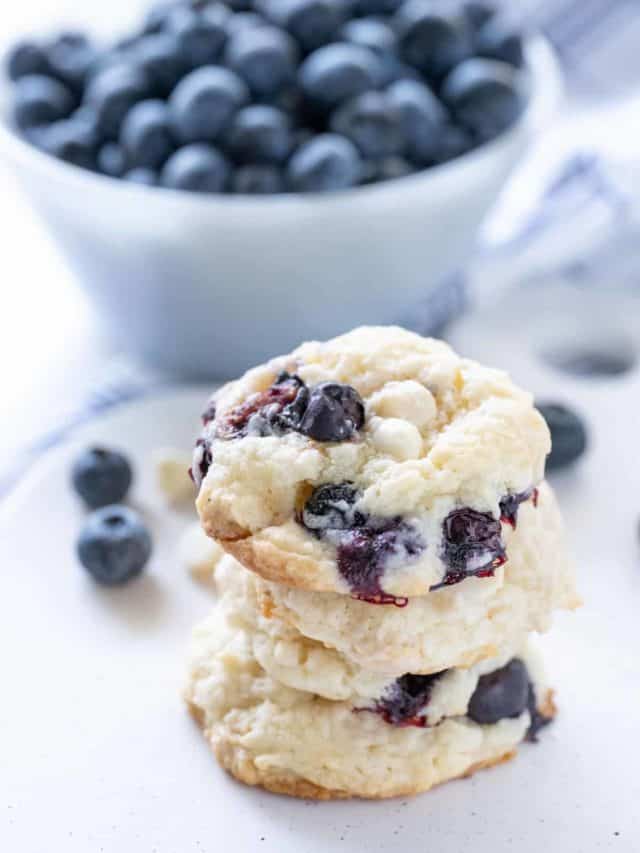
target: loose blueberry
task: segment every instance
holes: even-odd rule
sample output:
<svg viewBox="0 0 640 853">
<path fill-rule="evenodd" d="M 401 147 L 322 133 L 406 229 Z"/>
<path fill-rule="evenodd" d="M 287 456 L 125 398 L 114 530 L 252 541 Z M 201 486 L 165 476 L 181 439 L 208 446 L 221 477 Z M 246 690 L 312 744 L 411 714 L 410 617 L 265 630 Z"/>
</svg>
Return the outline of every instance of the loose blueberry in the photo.
<svg viewBox="0 0 640 853">
<path fill-rule="evenodd" d="M 496 567 L 504 563 L 507 557 L 502 539 L 501 523 L 488 513 L 479 512 L 470 508 L 463 508 L 450 512 L 442 524 L 443 535 L 441 557 L 447 568 L 444 580 L 438 587 L 457 583 L 471 576 L 487 577 L 492 575 Z"/>
<path fill-rule="evenodd" d="M 496 14 L 496 10 L 494 6 L 481 2 L 476 2 L 472 0 L 464 4 L 464 10 L 471 25 L 475 30 L 479 30 L 485 24 Z"/>
<path fill-rule="evenodd" d="M 358 392 L 351 386 L 334 382 L 323 382 L 311 388 L 308 402 L 298 428 L 300 432 L 317 441 L 344 441 L 349 439 L 363 426 L 365 417 L 364 405 Z"/>
<path fill-rule="evenodd" d="M 146 16 L 143 27 L 143 32 L 149 34 L 155 34 L 160 32 L 167 24 L 171 16 L 180 5 L 176 0 L 163 0 L 163 2 L 156 3 L 150 9 Z"/>
<path fill-rule="evenodd" d="M 320 192 L 343 189 L 354 186 L 359 182 L 362 166 L 362 162 L 357 149 L 348 139 L 334 134 L 320 134 L 298 148 L 289 161 L 287 168 L 287 181 L 291 189 L 301 192 Z"/>
<path fill-rule="evenodd" d="M 123 120 L 133 105 L 147 97 L 149 90 L 149 83 L 144 74 L 132 64 L 121 63 L 105 68 L 90 79 L 84 101 L 95 110 L 101 130 L 108 139 L 117 139 Z"/>
<path fill-rule="evenodd" d="M 503 719 L 519 717 L 528 707 L 529 691 L 529 675 L 526 667 L 520 659 L 515 658 L 502 668 L 481 677 L 469 703 L 467 714 L 474 722 L 484 725 L 494 724 Z"/>
<path fill-rule="evenodd" d="M 236 194 L 247 195 L 269 195 L 284 192 L 284 179 L 279 169 L 275 166 L 262 164 L 250 164 L 239 168 L 232 175 L 231 191 Z"/>
<path fill-rule="evenodd" d="M 123 176 L 127 170 L 127 161 L 124 153 L 122 149 L 117 143 L 107 142 L 98 150 L 97 157 L 97 167 L 100 172 L 110 177 L 119 178 Z"/>
<path fill-rule="evenodd" d="M 340 484 L 328 484 L 317 487 L 304 505 L 301 516 L 301 522 L 309 530 L 317 534 L 331 530 L 344 530 L 363 526 L 366 521 L 366 517 L 354 508 L 361 495 L 353 485 L 349 482 Z"/>
<path fill-rule="evenodd" d="M 21 130 L 27 130 L 64 119 L 71 113 L 75 105 L 75 99 L 71 92 L 61 83 L 53 78 L 37 75 L 22 76 L 17 82 L 14 90 L 13 111 L 13 117 L 16 124 Z"/>
<path fill-rule="evenodd" d="M 537 407 L 547 423 L 551 433 L 552 447 L 551 453 L 547 458 L 547 469 L 551 471 L 557 470 L 572 464 L 585 453 L 588 443 L 588 436 L 586 427 L 584 422 L 577 413 L 563 404 L 549 403 L 539 403 Z"/>
<path fill-rule="evenodd" d="M 47 60 L 50 74 L 58 79 L 74 92 L 81 94 L 83 90 L 87 75 L 97 58 L 97 50 L 85 35 L 71 32 L 62 34 L 52 41 L 47 48 Z"/>
<path fill-rule="evenodd" d="M 192 72 L 177 85 L 169 100 L 169 109 L 174 133 L 181 142 L 200 142 L 215 141 L 231 120 L 236 111 L 249 102 L 249 92 L 245 84 L 237 74 L 225 68 L 212 66 L 199 69 Z"/>
<path fill-rule="evenodd" d="M 290 33 L 306 52 L 311 51 L 332 40 L 341 24 L 347 17 L 348 10 L 345 0 L 261 0 L 256 6 L 270 20 Z"/>
<path fill-rule="evenodd" d="M 430 700 L 434 687 L 444 672 L 440 672 L 427 675 L 405 674 L 392 683 L 381 698 L 377 701 L 371 710 L 380 715 L 389 724 L 399 726 L 408 726 L 427 727 L 427 719 L 424 714 Z"/>
<path fill-rule="evenodd" d="M 294 79 L 297 60 L 297 52 L 295 44 L 289 35 L 283 31 L 272 26 L 246 27 L 229 38 L 225 53 L 226 64 L 245 80 L 250 89 L 257 95 L 262 96 L 273 95 L 288 85 Z"/>
<path fill-rule="evenodd" d="M 304 94 L 313 102 L 325 108 L 331 108 L 348 99 L 375 88 L 382 76 L 382 64 L 379 56 L 371 50 L 356 44 L 342 43 L 334 43 L 320 48 L 309 55 L 302 64 L 299 71 L 299 81 Z"/>
<path fill-rule="evenodd" d="M 447 122 L 447 113 L 439 100 L 426 84 L 412 80 L 400 80 L 390 86 L 387 90 L 389 100 L 400 113 L 405 143 L 405 153 L 415 162 L 424 164 L 434 159 L 442 144 L 443 132 Z"/>
<path fill-rule="evenodd" d="M 179 54 L 186 67 L 193 69 L 212 64 L 218 60 L 227 37 L 226 26 L 229 11 L 221 4 L 214 4 L 201 12 L 182 7 L 178 8 L 170 14 L 164 28 L 177 42 Z"/>
<path fill-rule="evenodd" d="M 167 34 L 159 33 L 160 34 L 146 36 L 136 44 L 132 54 L 132 59 L 148 80 L 153 94 L 163 98 L 168 96 L 181 78 L 185 69 L 184 63 L 176 40 Z"/>
<path fill-rule="evenodd" d="M 343 135 L 352 141 L 366 159 L 376 159 L 401 153 L 405 146 L 405 139 L 402 113 L 386 93 L 376 92 L 367 92 L 348 101 L 338 108 L 331 118 L 330 126 L 333 131 Z"/>
<path fill-rule="evenodd" d="M 475 146 L 475 142 L 473 136 L 467 129 L 451 123 L 447 123 L 442 129 L 439 140 L 439 144 L 433 158 L 435 163 L 444 163 L 470 152 Z"/>
<path fill-rule="evenodd" d="M 79 560 L 94 579 L 101 584 L 109 586 L 121 585 L 140 575 L 151 556 L 152 544 L 150 535 L 139 515 L 126 507 L 111 505 L 95 511 L 90 515 L 81 532 L 77 548 Z"/>
<path fill-rule="evenodd" d="M 359 16 L 382 15 L 392 15 L 402 4 L 405 0 L 355 0 L 354 10 Z"/>
<path fill-rule="evenodd" d="M 166 103 L 160 100 L 145 100 L 135 105 L 126 116 L 123 122 L 120 135 L 120 143 L 130 166 L 134 168 L 158 169 L 164 164 L 175 148 L 169 113 Z"/>
<path fill-rule="evenodd" d="M 157 172 L 150 168 L 146 167 L 137 167 L 126 172 L 123 177 L 127 181 L 144 186 L 157 186 L 159 182 L 159 177 Z"/>
<path fill-rule="evenodd" d="M 350 20 L 340 29 L 339 36 L 340 40 L 367 48 L 382 55 L 395 52 L 397 42 L 395 33 L 391 26 L 381 19 L 373 18 L 357 18 Z"/>
<path fill-rule="evenodd" d="M 454 115 L 456 120 L 480 140 L 487 141 L 494 138 L 512 125 L 521 114 L 526 103 L 520 89 L 518 72 L 506 63 L 481 58 L 467 59 L 459 65 L 448 75 L 443 84 L 441 92 L 443 99 Z"/>
<path fill-rule="evenodd" d="M 520 68 L 524 65 L 524 48 L 522 36 L 515 30 L 506 26 L 499 18 L 495 18 L 484 25 L 476 35 L 475 44 L 476 53 L 482 57 L 503 61 L 515 67 Z"/>
<path fill-rule="evenodd" d="M 381 182 L 392 180 L 412 174 L 415 170 L 415 166 L 403 157 L 393 156 L 389 156 L 377 161 L 371 161 L 365 164 L 365 173 L 362 182 L 368 184 Z"/>
<path fill-rule="evenodd" d="M 94 128 L 84 120 L 71 118 L 49 125 L 38 136 L 38 146 L 47 153 L 59 159 L 72 165 L 91 170 L 96 167 L 96 143 L 97 137 Z"/>
<path fill-rule="evenodd" d="M 239 12 L 230 16 L 228 20 L 226 29 L 228 37 L 232 37 L 243 30 L 248 29 L 254 29 L 257 27 L 265 26 L 267 22 L 263 17 L 255 12 L 249 11 L 244 12 Z"/>
<path fill-rule="evenodd" d="M 400 52 L 406 62 L 417 68 L 430 79 L 438 79 L 471 54 L 472 47 L 471 32 L 467 18 L 463 12 L 454 8 L 436 6 L 429 0 L 408 0 L 399 9 L 394 19 L 399 43 Z"/>
<path fill-rule="evenodd" d="M 24 41 L 14 46 L 8 55 L 7 62 L 7 72 L 11 80 L 15 81 L 25 76 L 40 75 L 49 75 L 49 68 L 46 54 L 44 49 L 37 43 L 30 41 Z"/>
<path fill-rule="evenodd" d="M 280 163 L 286 159 L 292 147 L 292 137 L 289 117 L 277 108 L 265 105 L 253 105 L 244 108 L 236 113 L 226 137 L 226 143 L 229 154 L 239 163 Z"/>
<path fill-rule="evenodd" d="M 72 470 L 72 483 L 75 490 L 88 507 L 95 509 L 111 504 L 120 502 L 126 497 L 132 482 L 133 476 L 130 464 L 125 456 L 119 452 L 111 449 L 100 447 L 94 447 L 83 452 L 74 462 Z"/>
<path fill-rule="evenodd" d="M 226 159 L 214 146 L 202 143 L 187 145 L 172 155 L 163 168 L 161 175 L 161 183 L 166 187 L 178 190 L 187 190 L 203 193 L 221 193 L 226 189 L 230 174 L 230 166 Z"/>
</svg>

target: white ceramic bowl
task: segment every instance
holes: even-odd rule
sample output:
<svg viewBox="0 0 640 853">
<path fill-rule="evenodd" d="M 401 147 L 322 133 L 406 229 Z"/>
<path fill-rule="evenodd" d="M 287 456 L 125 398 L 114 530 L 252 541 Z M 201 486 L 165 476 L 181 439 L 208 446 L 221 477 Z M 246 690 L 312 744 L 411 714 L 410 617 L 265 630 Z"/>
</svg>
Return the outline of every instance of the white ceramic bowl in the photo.
<svg viewBox="0 0 640 853">
<path fill-rule="evenodd" d="M 92 174 L 49 158 L 20 139 L 5 121 L 0 123 L 0 155 L 9 160 L 33 205 L 48 226 L 114 337 L 123 349 L 164 370 L 185 376 L 228 377 L 307 338 L 326 338 L 357 325 L 392 323 L 467 260 L 479 227 L 517 160 L 558 101 L 561 80 L 552 52 L 542 39 L 532 39 L 527 48 L 532 84 L 529 106 L 517 124 L 495 141 L 449 163 L 406 178 L 334 194 L 261 197 L 205 196 L 137 186 Z"/>
</svg>

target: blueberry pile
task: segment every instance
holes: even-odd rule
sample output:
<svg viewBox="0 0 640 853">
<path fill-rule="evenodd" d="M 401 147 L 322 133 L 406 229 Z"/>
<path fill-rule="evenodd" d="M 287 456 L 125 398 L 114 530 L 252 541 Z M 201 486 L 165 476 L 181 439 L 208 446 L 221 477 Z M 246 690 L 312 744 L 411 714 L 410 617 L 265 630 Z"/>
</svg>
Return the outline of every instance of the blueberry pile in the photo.
<svg viewBox="0 0 640 853">
<path fill-rule="evenodd" d="M 140 515 L 133 510 L 120 504 L 128 495 L 133 479 L 133 471 L 127 458 L 118 451 L 103 447 L 92 447 L 82 452 L 76 459 L 72 467 L 71 480 L 75 491 L 87 508 L 93 510 L 83 525 L 77 544 L 77 554 L 81 563 L 94 580 L 103 585 L 116 586 L 126 583 L 141 574 L 151 556 L 152 544 L 150 535 Z"/>
<path fill-rule="evenodd" d="M 485 3 L 418 0 L 226 0 L 172 0 L 152 8 L 138 31 L 110 46 L 99 45 L 80 32 L 66 32 L 46 42 L 23 41 L 8 55 L 7 72 L 13 83 L 13 121 L 22 135 L 40 149 L 70 164 L 134 183 L 202 193 L 262 194 L 330 191 L 397 178 L 454 159 L 500 134 L 518 119 L 526 103 L 522 37 Z"/>
</svg>

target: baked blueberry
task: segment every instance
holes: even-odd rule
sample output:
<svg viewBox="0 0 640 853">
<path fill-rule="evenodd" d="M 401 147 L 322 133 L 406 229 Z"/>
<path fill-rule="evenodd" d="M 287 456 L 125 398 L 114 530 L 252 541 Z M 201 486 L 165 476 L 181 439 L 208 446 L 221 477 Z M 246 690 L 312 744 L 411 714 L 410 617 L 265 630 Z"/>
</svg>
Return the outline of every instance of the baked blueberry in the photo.
<svg viewBox="0 0 640 853">
<path fill-rule="evenodd" d="M 348 15 L 348 8 L 345 0 L 259 0 L 257 7 L 267 18 L 290 33 L 305 51 L 310 51 L 332 40 L 340 26 Z"/>
<path fill-rule="evenodd" d="M 532 499 L 535 507 L 537 506 L 538 490 L 533 488 L 520 493 L 511 493 L 502 498 L 499 505 L 500 509 L 501 521 L 510 525 L 515 529 L 517 526 L 517 518 L 520 505 L 526 501 Z"/>
<path fill-rule="evenodd" d="M 405 138 L 402 113 L 386 93 L 373 91 L 365 93 L 347 101 L 338 108 L 331 117 L 330 126 L 334 132 L 341 134 L 352 141 L 366 159 L 377 159 L 400 153 L 405 149 Z"/>
<path fill-rule="evenodd" d="M 40 148 L 47 153 L 67 163 L 90 170 L 96 168 L 96 147 L 97 137 L 94 126 L 80 118 L 73 117 L 53 123 L 45 128 L 39 133 L 37 143 Z"/>
<path fill-rule="evenodd" d="M 133 105 L 147 97 L 150 89 L 148 81 L 143 72 L 132 64 L 120 62 L 102 70 L 90 79 L 85 96 L 85 102 L 95 110 L 101 132 L 110 140 L 118 137 L 123 120 Z"/>
<path fill-rule="evenodd" d="M 109 586 L 121 585 L 140 575 L 151 556 L 152 546 L 151 537 L 140 516 L 132 510 L 123 506 L 111 505 L 95 511 L 88 518 L 82 530 L 78 541 L 77 550 L 79 560 L 93 578 L 101 584 Z"/>
<path fill-rule="evenodd" d="M 169 108 L 174 135 L 182 142 L 200 142 L 215 141 L 220 134 L 228 125 L 236 111 L 246 104 L 250 98 L 248 89 L 242 79 L 230 69 L 211 66 L 193 71 L 180 82 L 174 90 L 169 100 Z"/>
<path fill-rule="evenodd" d="M 340 40 L 367 48 L 383 55 L 395 51 L 397 44 L 396 36 L 392 27 L 383 19 L 372 17 L 351 19 L 341 27 L 339 34 Z"/>
<path fill-rule="evenodd" d="M 501 524 L 488 513 L 480 512 L 467 507 L 451 511 L 443 523 L 441 557 L 447 568 L 446 574 L 441 586 L 455 584 L 471 576 L 491 576 L 496 568 L 506 561 L 506 553 L 502 538 Z"/>
<path fill-rule="evenodd" d="M 197 440 L 194 451 L 192 466 L 189 471 L 191 478 L 196 486 L 199 488 L 206 476 L 213 460 L 211 446 L 208 440 L 202 437 Z"/>
<path fill-rule="evenodd" d="M 108 448 L 100 447 L 93 447 L 83 452 L 75 461 L 72 468 L 72 483 L 75 490 L 87 506 L 93 509 L 120 502 L 126 497 L 132 483 L 133 475 L 130 463 L 122 453 Z"/>
<path fill-rule="evenodd" d="M 15 81 L 25 76 L 40 75 L 48 76 L 49 72 L 49 68 L 46 53 L 44 48 L 36 42 L 28 40 L 16 44 L 10 51 L 7 58 L 7 72 L 11 80 Z"/>
<path fill-rule="evenodd" d="M 123 177 L 127 181 L 144 186 L 156 186 L 159 182 L 159 174 L 154 170 L 147 167 L 136 167 L 126 172 Z"/>
<path fill-rule="evenodd" d="M 518 31 L 508 26 L 499 18 L 494 18 L 486 23 L 478 32 L 475 38 L 475 51 L 479 56 L 502 61 L 520 69 L 524 64 L 524 49 L 522 36 Z"/>
<path fill-rule="evenodd" d="M 234 194 L 249 195 L 269 195 L 284 192 L 284 180 L 281 172 L 276 166 L 265 164 L 249 164 L 238 168 L 232 175 L 231 190 Z"/>
<path fill-rule="evenodd" d="M 352 596 L 370 603 L 406 605 L 407 599 L 398 599 L 384 593 L 380 585 L 380 581 L 388 562 L 392 559 L 406 563 L 418 557 L 424 550 L 426 546 L 419 533 L 410 526 L 399 519 L 367 519 L 366 525 L 344 531 L 339 535 L 336 554 L 338 569 L 341 575 L 349 585 Z"/>
<path fill-rule="evenodd" d="M 423 713 L 429 703 L 433 689 L 444 672 L 440 672 L 427 675 L 405 674 L 392 683 L 371 710 L 381 715 L 384 720 L 391 725 L 402 726 L 412 725 L 422 727 L 427 726 L 427 720 Z"/>
<path fill-rule="evenodd" d="M 76 93 L 81 94 L 83 90 L 87 76 L 97 57 L 97 49 L 83 33 L 68 32 L 60 35 L 47 46 L 46 55 L 50 74 L 58 79 Z"/>
<path fill-rule="evenodd" d="M 277 377 L 273 384 L 264 391 L 254 393 L 241 404 L 225 414 L 216 425 L 216 436 L 223 439 L 239 438 L 248 434 L 259 435 L 273 434 L 274 431 L 284 431 L 292 429 L 299 423 L 301 412 L 289 409 L 296 401 L 300 391 L 307 391 L 305 383 L 296 375 L 283 371 Z"/>
<path fill-rule="evenodd" d="M 352 386 L 335 382 L 323 382 L 311 388 L 307 405 L 298 428 L 300 432 L 317 441 L 344 441 L 349 439 L 363 426 L 365 417 L 364 405 L 359 394 Z"/>
<path fill-rule="evenodd" d="M 181 78 L 186 69 L 176 39 L 164 32 L 144 37 L 137 42 L 131 54 L 132 60 L 145 75 L 149 82 L 151 90 L 154 96 L 164 98 L 168 96 Z"/>
<path fill-rule="evenodd" d="M 342 43 L 335 43 L 320 48 L 309 55 L 301 65 L 299 71 L 299 83 L 306 97 L 316 104 L 326 108 L 331 108 L 348 99 L 375 88 L 381 79 L 382 65 L 380 58 L 374 51 L 356 44 Z"/>
<path fill-rule="evenodd" d="M 309 530 L 319 535 L 326 531 L 344 530 L 363 526 L 366 521 L 366 517 L 354 508 L 361 495 L 351 482 L 337 484 L 326 484 L 315 488 L 311 496 L 304 505 L 301 516 L 301 522 Z"/>
<path fill-rule="evenodd" d="M 170 14 L 163 29 L 175 39 L 181 60 L 187 68 L 194 69 L 203 66 L 213 64 L 219 59 L 227 37 L 226 26 L 229 11 L 221 4 L 213 4 L 200 11 L 181 6 Z"/>
<path fill-rule="evenodd" d="M 225 63 L 243 78 L 252 91 L 259 96 L 270 96 L 280 91 L 294 79 L 297 60 L 297 51 L 295 43 L 287 33 L 273 26 L 264 25 L 259 27 L 247 27 L 236 32 L 230 37 L 225 50 Z"/>
<path fill-rule="evenodd" d="M 527 706 L 530 716 L 530 724 L 527 732 L 526 739 L 530 742 L 536 743 L 538 739 L 537 735 L 541 729 L 548 725 L 553 721 L 552 717 L 547 716 L 540 711 L 537 706 L 537 699 L 535 689 L 532 683 L 529 683 Z"/>
<path fill-rule="evenodd" d="M 159 169 L 175 149 L 175 144 L 172 132 L 169 111 L 165 101 L 157 100 L 146 100 L 138 103 L 129 111 L 123 122 L 120 135 L 120 142 L 128 163 L 133 168 Z"/>
<path fill-rule="evenodd" d="M 435 4 L 429 0 L 408 0 L 399 9 L 394 19 L 401 55 L 407 63 L 417 68 L 430 79 L 439 79 L 464 59 L 471 55 L 472 48 L 471 29 L 467 18 L 462 10 Z"/>
<path fill-rule="evenodd" d="M 360 181 L 362 162 L 358 150 L 349 140 L 336 134 L 320 134 L 300 146 L 291 157 L 287 165 L 287 180 L 289 188 L 301 192 L 320 192 L 343 189 L 354 186 Z"/>
<path fill-rule="evenodd" d="M 583 455 L 587 448 L 588 442 L 587 430 L 584 422 L 577 413 L 565 405 L 557 403 L 538 403 L 537 407 L 544 418 L 551 433 L 552 448 L 547 460 L 547 469 L 551 471 L 557 470 L 572 464 Z"/>
<path fill-rule="evenodd" d="M 203 143 L 195 143 L 181 148 L 171 156 L 165 165 L 161 173 L 161 182 L 163 186 L 178 190 L 187 190 L 203 193 L 220 193 L 226 189 L 230 175 L 230 167 L 228 162 L 218 149 L 211 145 Z"/>
<path fill-rule="evenodd" d="M 529 675 L 525 665 L 519 658 L 515 658 L 502 668 L 481 677 L 469 703 L 467 714 L 474 722 L 484 725 L 494 724 L 503 719 L 519 717 L 528 707 L 529 691 Z"/>
<path fill-rule="evenodd" d="M 290 120 L 283 111 L 268 105 L 251 105 L 238 111 L 234 117 L 225 139 L 228 152 L 238 163 L 281 163 L 286 159 L 292 147 L 292 138 Z"/>
<path fill-rule="evenodd" d="M 451 110 L 457 122 L 466 128 L 480 141 L 486 141 L 495 137 L 512 125 L 521 114 L 525 105 L 525 99 L 520 89 L 519 74 L 508 64 L 488 59 L 475 58 L 467 60 L 459 65 L 448 75 L 443 83 L 441 92 L 443 100 Z"/>
<path fill-rule="evenodd" d="M 13 103 L 13 117 L 16 124 L 21 130 L 27 130 L 58 121 L 69 116 L 76 104 L 75 98 L 68 88 L 53 78 L 40 75 L 29 75 L 20 78 L 17 82 L 14 90 Z"/>
<path fill-rule="evenodd" d="M 127 170 L 127 162 L 125 154 L 120 145 L 114 142 L 107 142 L 98 149 L 97 156 L 97 167 L 100 172 L 110 177 L 119 178 L 123 176 Z"/>
<path fill-rule="evenodd" d="M 443 106 L 431 89 L 424 83 L 407 79 L 394 82 L 387 90 L 388 99 L 400 114 L 402 123 L 402 130 L 405 143 L 405 152 L 411 160 L 422 164 L 432 161 L 436 156 L 442 144 L 443 133 L 447 123 L 447 113 Z"/>
</svg>

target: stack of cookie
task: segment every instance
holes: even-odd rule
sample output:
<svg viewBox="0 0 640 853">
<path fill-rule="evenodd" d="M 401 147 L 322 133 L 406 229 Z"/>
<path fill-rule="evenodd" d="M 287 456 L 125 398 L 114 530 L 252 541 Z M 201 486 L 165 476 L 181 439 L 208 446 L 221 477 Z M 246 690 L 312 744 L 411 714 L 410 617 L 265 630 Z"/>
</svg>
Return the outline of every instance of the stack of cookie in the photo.
<svg viewBox="0 0 640 853">
<path fill-rule="evenodd" d="M 506 374 L 458 357 L 447 345 L 395 328 L 362 328 L 326 343 L 309 343 L 221 388 L 207 410 L 191 470 L 199 492 L 197 504 L 203 527 L 225 549 L 214 570 L 220 599 L 210 619 L 195 631 L 188 700 L 222 766 L 243 782 L 298 796 L 327 797 L 407 795 L 506 759 L 554 715 L 553 701 L 528 637 L 549 627 L 552 611 L 578 605 L 555 498 L 543 478 L 550 442 L 547 428 L 528 394 L 515 387 Z"/>
</svg>

